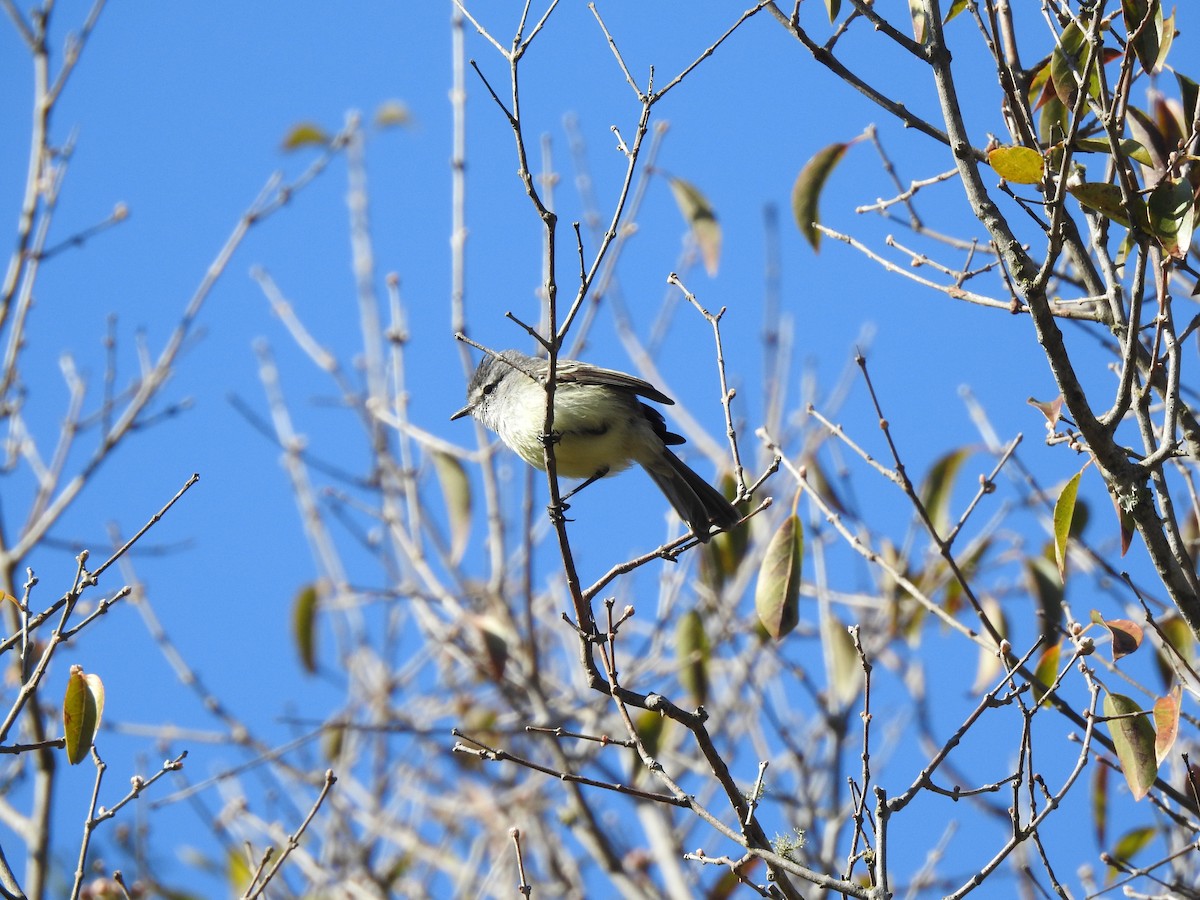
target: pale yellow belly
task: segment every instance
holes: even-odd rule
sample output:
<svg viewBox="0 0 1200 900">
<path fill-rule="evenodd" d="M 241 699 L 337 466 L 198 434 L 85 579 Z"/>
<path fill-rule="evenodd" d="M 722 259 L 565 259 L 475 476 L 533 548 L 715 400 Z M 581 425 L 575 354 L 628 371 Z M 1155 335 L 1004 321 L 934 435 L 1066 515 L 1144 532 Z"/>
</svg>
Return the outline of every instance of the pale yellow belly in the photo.
<svg viewBox="0 0 1200 900">
<path fill-rule="evenodd" d="M 556 392 L 554 430 L 561 438 L 555 445 L 556 468 L 561 477 L 588 479 L 607 467 L 609 472 L 617 472 L 629 467 L 641 450 L 644 455 L 647 440 L 657 440 L 641 412 L 640 402 L 628 395 L 591 385 L 561 385 Z M 529 381 L 520 402 L 509 408 L 519 408 L 520 412 L 506 418 L 498 430 L 503 440 L 528 463 L 540 469 L 545 469 L 543 445 L 539 439 L 544 425 L 545 394 L 540 387 Z"/>
</svg>

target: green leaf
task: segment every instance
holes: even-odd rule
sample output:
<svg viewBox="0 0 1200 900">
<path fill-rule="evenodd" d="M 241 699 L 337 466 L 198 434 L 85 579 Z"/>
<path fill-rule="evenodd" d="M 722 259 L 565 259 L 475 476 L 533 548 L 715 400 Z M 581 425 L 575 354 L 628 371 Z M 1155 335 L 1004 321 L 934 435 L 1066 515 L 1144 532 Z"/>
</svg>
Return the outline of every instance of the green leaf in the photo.
<svg viewBox="0 0 1200 900">
<path fill-rule="evenodd" d="M 794 217 L 802 234 L 815 251 L 819 249 L 821 234 L 816 225 L 820 220 L 818 205 L 821 192 L 833 169 L 842 158 L 852 142 L 832 144 L 819 151 L 803 167 L 793 186 L 791 200 Z"/>
<path fill-rule="evenodd" d="M 1118 251 L 1114 260 L 1115 264 L 1119 268 L 1123 267 L 1129 255 L 1135 248 L 1137 244 L 1131 232 L 1127 232 L 1118 247 Z"/>
<path fill-rule="evenodd" d="M 1196 81 L 1176 71 L 1176 78 L 1179 86 L 1181 103 L 1184 121 L 1189 122 L 1194 121 L 1198 100 L 1200 96 L 1200 86 Z"/>
<path fill-rule="evenodd" d="M 1067 131 L 1068 119 L 1068 107 L 1055 96 L 1051 96 L 1040 109 L 1038 123 L 1038 133 L 1040 140 L 1049 145 L 1057 144 L 1064 140 Z"/>
<path fill-rule="evenodd" d="M 347 728 L 344 724 L 330 724 L 325 727 L 322 735 L 320 746 L 323 758 L 327 761 L 333 763 L 339 762 L 345 743 Z"/>
<path fill-rule="evenodd" d="M 1195 211 L 1192 186 L 1187 180 L 1173 181 L 1164 180 L 1151 192 L 1148 204 L 1150 230 L 1167 254 L 1178 260 L 1185 259 L 1189 249 L 1195 222 Z"/>
<path fill-rule="evenodd" d="M 652 756 L 656 756 L 661 751 L 664 728 L 667 720 L 662 714 L 648 709 L 639 714 L 635 721 L 635 731 L 644 748 Z"/>
<path fill-rule="evenodd" d="M 310 674 L 317 672 L 316 657 L 316 614 L 319 604 L 319 592 L 315 582 L 304 586 L 298 591 L 294 600 L 292 613 L 293 635 L 303 669 Z"/>
<path fill-rule="evenodd" d="M 704 574 L 711 577 L 717 586 L 722 585 L 736 574 L 745 559 L 750 537 L 750 522 L 745 522 L 733 528 L 715 535 L 704 547 L 701 558 Z M 725 473 L 720 478 L 720 489 L 727 498 L 732 498 L 735 494 L 736 486 L 732 475 Z M 735 505 L 743 515 L 748 511 L 749 504 L 744 501 Z"/>
<path fill-rule="evenodd" d="M 670 735 L 671 721 L 657 711 L 645 710 L 635 718 L 634 725 L 637 738 L 651 757 L 657 757 L 663 750 Z M 648 773 L 638 752 L 634 749 L 632 755 L 630 781 L 636 783 Z"/>
<path fill-rule="evenodd" d="M 1175 10 L 1172 14 L 1164 20 L 1160 37 L 1160 46 L 1153 69 L 1154 72 L 1160 72 L 1164 67 L 1176 33 L 1175 18 Z"/>
<path fill-rule="evenodd" d="M 1141 826 L 1129 830 L 1120 838 L 1110 855 L 1127 866 L 1136 854 L 1151 842 L 1157 834 L 1157 829 L 1152 826 Z"/>
<path fill-rule="evenodd" d="M 677 625 L 676 640 L 676 652 L 679 668 L 679 678 L 681 686 L 691 695 L 697 705 L 702 705 L 707 701 L 709 680 L 708 671 L 711 652 L 711 646 L 704 627 L 703 618 L 697 610 L 691 609 L 680 618 Z"/>
<path fill-rule="evenodd" d="M 840 12 L 841 4 L 841 0 L 825 0 L 825 4 L 831 25 L 835 21 Z"/>
<path fill-rule="evenodd" d="M 1118 144 L 1121 155 L 1132 159 L 1148 167 L 1153 167 L 1153 161 L 1148 151 L 1138 142 L 1132 139 L 1127 138 L 1121 140 Z M 1105 139 L 1087 138 L 1077 138 L 1072 147 L 1079 152 L 1091 152 L 1108 154 L 1112 151 L 1109 141 Z"/>
<path fill-rule="evenodd" d="M 771 637 L 779 640 L 795 628 L 799 620 L 798 610 L 803 550 L 803 530 L 801 520 L 793 513 L 783 522 L 770 541 L 760 567 L 755 594 L 755 608 L 760 622 Z"/>
<path fill-rule="evenodd" d="M 1163 32 L 1163 13 L 1159 0 L 1122 0 L 1122 8 L 1127 34 L 1133 35 L 1149 15 L 1151 19 L 1141 30 L 1133 44 L 1135 54 L 1146 72 L 1151 74 L 1157 71 L 1160 42 Z"/>
<path fill-rule="evenodd" d="M 1060 641 L 1046 648 L 1042 653 L 1035 668 L 1035 675 L 1038 680 L 1031 685 L 1034 698 L 1036 702 L 1041 703 L 1048 693 L 1048 688 L 1054 685 L 1058 674 L 1058 668 L 1061 656 L 1062 643 Z"/>
<path fill-rule="evenodd" d="M 1155 746 L 1156 763 L 1160 766 L 1170 753 L 1178 735 L 1180 712 L 1181 686 L 1176 684 L 1168 694 L 1156 699 L 1153 708 L 1154 726 L 1156 735 Z"/>
<path fill-rule="evenodd" d="M 950 524 L 950 507 L 955 480 L 963 463 L 971 454 L 971 450 L 963 448 L 946 453 L 934 464 L 922 485 L 920 492 L 922 503 L 939 537 L 944 538 L 948 535 Z"/>
<path fill-rule="evenodd" d="M 671 177 L 669 181 L 672 192 L 680 211 L 691 230 L 694 239 L 701 252 L 707 274 L 711 277 L 715 276 L 718 270 L 722 240 L 722 233 L 713 208 L 704 194 L 692 184 L 682 179 Z"/>
<path fill-rule="evenodd" d="M 81 666 L 71 665 L 63 703 L 63 715 L 64 735 L 68 761 L 73 766 L 86 758 L 92 746 L 101 721 L 105 699 L 104 686 L 98 675 L 85 674 Z"/>
<path fill-rule="evenodd" d="M 1029 147 L 1011 146 L 992 149 L 988 153 L 988 164 L 1006 181 L 1018 184 L 1039 184 L 1043 179 L 1044 159 L 1041 153 Z"/>
<path fill-rule="evenodd" d="M 1106 183 L 1083 183 L 1068 186 L 1068 190 L 1084 207 L 1093 210 L 1127 228 L 1130 228 L 1130 220 L 1126 214 L 1120 187 Z"/>
<path fill-rule="evenodd" d="M 1122 772 L 1135 800 L 1140 800 L 1148 793 L 1156 777 L 1158 765 L 1155 756 L 1155 734 L 1152 726 L 1135 702 L 1124 695 L 1107 693 L 1103 703 L 1103 715 L 1109 719 L 1107 724 L 1120 764 Z"/>
<path fill-rule="evenodd" d="M 1070 185 L 1067 190 L 1082 205 L 1127 228 L 1131 227 L 1130 219 L 1123 201 L 1121 190 L 1117 185 L 1097 182 Z M 1134 215 L 1140 225 L 1146 221 L 1146 213 L 1141 200 L 1134 194 L 1131 198 L 1135 206 Z"/>
<path fill-rule="evenodd" d="M 453 567 L 460 562 L 467 546 L 470 535 L 472 498 L 469 478 L 460 460 L 451 454 L 435 450 L 431 455 L 447 511 L 451 535 L 450 562 Z"/>
<path fill-rule="evenodd" d="M 1107 838 L 1108 810 L 1108 779 L 1109 767 L 1105 765 L 1094 765 L 1093 770 L 1092 793 L 1092 807 L 1093 823 L 1095 830 L 1097 846 L 1101 847 L 1105 846 Z"/>
<path fill-rule="evenodd" d="M 1086 81 L 1089 93 L 1095 98 L 1099 99 L 1099 81 L 1094 65 L 1090 72 L 1085 75 L 1083 71 L 1089 53 L 1086 35 L 1073 20 L 1064 29 L 1060 39 L 1051 56 L 1050 75 L 1056 93 L 1061 102 L 1070 107 L 1073 103 L 1079 84 Z"/>
<path fill-rule="evenodd" d="M 324 129 L 314 123 L 305 122 L 296 125 L 288 132 L 283 141 L 281 149 L 288 153 L 307 146 L 328 147 L 331 143 L 331 137 Z"/>
<path fill-rule="evenodd" d="M 1063 488 L 1056 501 L 1053 514 L 1054 550 L 1056 563 L 1061 581 L 1065 582 L 1065 571 L 1067 559 L 1067 546 L 1071 531 L 1071 525 L 1075 509 L 1078 488 L 1082 474 L 1082 470 L 1072 477 Z"/>
</svg>

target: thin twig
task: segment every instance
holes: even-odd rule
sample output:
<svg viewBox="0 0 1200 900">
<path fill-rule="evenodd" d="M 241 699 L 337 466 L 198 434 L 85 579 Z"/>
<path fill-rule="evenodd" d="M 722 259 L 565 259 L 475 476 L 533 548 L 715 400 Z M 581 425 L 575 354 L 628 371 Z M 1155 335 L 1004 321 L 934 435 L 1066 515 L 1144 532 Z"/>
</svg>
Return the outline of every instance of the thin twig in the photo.
<svg viewBox="0 0 1200 900">
<path fill-rule="evenodd" d="M 271 868 L 260 882 L 255 878 L 242 896 L 243 900 L 253 900 L 261 896 L 289 856 L 299 845 L 300 839 L 318 812 L 337 780 L 332 769 L 327 769 L 321 789 L 305 817 L 296 830 L 287 836 L 282 852 L 277 856 Z"/>
</svg>

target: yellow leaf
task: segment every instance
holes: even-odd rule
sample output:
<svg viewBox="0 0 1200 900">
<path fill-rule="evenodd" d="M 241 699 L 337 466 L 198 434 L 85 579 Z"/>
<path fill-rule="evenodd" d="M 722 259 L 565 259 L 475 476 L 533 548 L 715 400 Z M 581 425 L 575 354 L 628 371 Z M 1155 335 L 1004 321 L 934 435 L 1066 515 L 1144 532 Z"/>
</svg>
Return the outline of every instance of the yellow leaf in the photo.
<svg viewBox="0 0 1200 900">
<path fill-rule="evenodd" d="M 240 896 L 252 883 L 253 873 L 243 851 L 236 848 L 230 848 L 226 856 L 226 878 L 233 892 Z"/>
<path fill-rule="evenodd" d="M 1060 578 L 1065 584 L 1065 570 L 1067 558 L 1067 546 L 1074 514 L 1079 483 L 1082 475 L 1082 470 L 1071 478 L 1060 493 L 1055 504 L 1053 518 L 1055 559 Z"/>
<path fill-rule="evenodd" d="M 411 121 L 411 115 L 406 105 L 401 101 L 393 99 L 384 102 L 377 108 L 374 118 L 374 123 L 377 127 L 384 128 L 409 125 Z"/>
<path fill-rule="evenodd" d="M 992 168 L 1006 181 L 1018 184 L 1039 184 L 1043 178 L 1044 160 L 1042 154 L 1032 148 L 1020 146 L 997 147 L 988 152 L 988 161 Z"/>
<path fill-rule="evenodd" d="M 968 5 L 967 0 L 953 0 L 944 18 L 944 23 L 948 23 L 966 9 Z"/>
<path fill-rule="evenodd" d="M 293 151 L 305 146 L 328 146 L 331 141 L 329 134 L 318 125 L 310 122 L 304 122 L 293 127 L 285 137 L 282 143 L 282 149 L 287 152 Z"/>
<path fill-rule="evenodd" d="M 689 182 L 672 176 L 669 181 L 672 192 L 679 208 L 690 229 L 703 258 L 707 274 L 711 277 L 717 275 L 722 241 L 722 233 L 713 208 L 704 194 Z"/>
<path fill-rule="evenodd" d="M 710 643 L 704 627 L 703 618 L 697 610 L 693 609 L 684 614 L 678 622 L 676 637 L 676 651 L 679 667 L 680 684 L 685 688 L 699 706 L 706 702 L 708 693 L 708 668 L 711 651 Z"/>
</svg>

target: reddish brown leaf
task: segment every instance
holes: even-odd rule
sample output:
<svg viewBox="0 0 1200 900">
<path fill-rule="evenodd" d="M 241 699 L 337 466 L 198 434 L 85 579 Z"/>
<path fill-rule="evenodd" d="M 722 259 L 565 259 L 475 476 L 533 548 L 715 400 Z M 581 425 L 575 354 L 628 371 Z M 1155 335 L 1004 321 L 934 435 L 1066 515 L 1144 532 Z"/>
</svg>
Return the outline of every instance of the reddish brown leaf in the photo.
<svg viewBox="0 0 1200 900">
<path fill-rule="evenodd" d="M 1112 651 L 1114 661 L 1137 650 L 1143 638 L 1143 629 L 1135 623 L 1126 619 L 1118 619 L 1106 620 L 1094 609 L 1091 614 L 1091 621 L 1101 625 L 1109 631 L 1112 641 Z"/>
<path fill-rule="evenodd" d="M 1160 766 L 1170 753 L 1178 735 L 1178 729 L 1180 714 L 1181 686 L 1177 684 L 1168 694 L 1156 700 L 1153 709 L 1153 713 L 1156 736 L 1155 745 L 1156 762 Z"/>
<path fill-rule="evenodd" d="M 1118 500 L 1110 495 L 1119 520 L 1120 535 L 1121 541 L 1121 557 L 1125 556 L 1129 548 L 1135 528 L 1133 520 L 1129 512 L 1121 507 Z"/>
<path fill-rule="evenodd" d="M 1027 402 L 1036 408 L 1046 417 L 1048 429 L 1053 430 L 1057 425 L 1059 421 L 1064 403 L 1064 398 L 1060 395 L 1051 401 L 1039 401 L 1032 397 L 1028 398 Z"/>
</svg>

